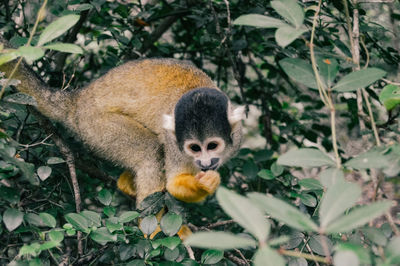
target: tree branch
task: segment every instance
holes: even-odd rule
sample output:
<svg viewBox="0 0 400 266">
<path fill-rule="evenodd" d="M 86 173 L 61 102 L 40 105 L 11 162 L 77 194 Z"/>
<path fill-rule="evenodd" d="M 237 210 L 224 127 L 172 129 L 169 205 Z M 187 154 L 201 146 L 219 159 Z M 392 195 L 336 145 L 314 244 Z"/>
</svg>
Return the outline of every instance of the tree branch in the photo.
<svg viewBox="0 0 400 266">
<path fill-rule="evenodd" d="M 71 150 L 61 137 L 57 133 L 57 131 L 50 121 L 34 108 L 29 106 L 30 111 L 34 114 L 38 121 L 40 125 L 51 137 L 55 144 L 59 149 L 65 160 L 69 171 L 74 193 L 76 211 L 78 214 L 81 210 L 81 198 L 77 178 L 75 166 L 75 158 Z M 79 231 L 77 235 L 78 245 L 78 255 L 83 255 L 83 249 L 82 236 Z"/>
</svg>

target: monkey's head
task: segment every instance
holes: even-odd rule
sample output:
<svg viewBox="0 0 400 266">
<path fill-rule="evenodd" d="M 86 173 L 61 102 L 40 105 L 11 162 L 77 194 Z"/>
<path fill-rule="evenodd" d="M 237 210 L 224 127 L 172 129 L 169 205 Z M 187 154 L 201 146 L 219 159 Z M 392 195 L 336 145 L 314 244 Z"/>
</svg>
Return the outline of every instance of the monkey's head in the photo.
<svg viewBox="0 0 400 266">
<path fill-rule="evenodd" d="M 228 159 L 239 149 L 242 137 L 241 122 L 244 111 L 243 107 L 234 108 L 225 94 L 219 90 L 208 88 L 199 88 L 190 91 L 183 95 L 177 103 L 174 112 L 174 116 L 164 115 L 164 128 L 174 134 L 180 151 L 192 158 L 194 165 L 202 171 L 215 170 L 220 166 Z"/>
</svg>

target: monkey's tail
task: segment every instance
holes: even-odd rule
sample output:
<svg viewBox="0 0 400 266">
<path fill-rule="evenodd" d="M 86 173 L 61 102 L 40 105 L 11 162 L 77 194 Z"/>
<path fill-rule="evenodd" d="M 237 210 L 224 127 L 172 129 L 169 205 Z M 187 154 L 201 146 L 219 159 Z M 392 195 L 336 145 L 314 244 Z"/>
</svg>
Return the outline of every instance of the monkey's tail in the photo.
<svg viewBox="0 0 400 266">
<path fill-rule="evenodd" d="M 53 120 L 70 124 L 68 119 L 71 115 L 71 111 L 74 111 L 74 94 L 57 90 L 51 88 L 23 61 L 20 65 L 12 78 L 22 81 L 16 88 L 21 92 L 27 94 L 35 98 L 37 105 L 37 109 L 45 116 Z M 8 77 L 14 68 L 17 60 L 16 60 L 0 65 L 0 71 L 5 73 L 5 76 Z M 0 34 L 0 44 L 7 49 L 12 48 L 11 44 Z"/>
<path fill-rule="evenodd" d="M 74 100 L 73 93 L 70 93 L 53 89 L 46 84 L 25 62 L 22 62 L 12 78 L 22 81 L 17 85 L 17 89 L 21 92 L 33 96 L 37 103 L 37 109 L 45 116 L 55 121 L 64 122 L 68 122 L 68 115 L 72 110 L 74 105 L 73 102 Z M 16 63 L 15 60 L 0 66 L 0 71 L 5 73 L 7 77 L 13 69 Z"/>
</svg>

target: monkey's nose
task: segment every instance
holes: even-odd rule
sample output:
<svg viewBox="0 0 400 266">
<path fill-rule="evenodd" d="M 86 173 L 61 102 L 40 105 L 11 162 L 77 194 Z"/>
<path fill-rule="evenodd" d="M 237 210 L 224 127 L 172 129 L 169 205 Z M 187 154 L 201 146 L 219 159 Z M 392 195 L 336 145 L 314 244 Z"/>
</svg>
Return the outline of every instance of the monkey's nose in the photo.
<svg viewBox="0 0 400 266">
<path fill-rule="evenodd" d="M 220 160 L 219 158 L 213 158 L 210 160 L 210 164 L 208 165 L 203 164 L 200 160 L 197 160 L 196 163 L 202 171 L 215 170 L 218 168 L 218 164 Z"/>
</svg>

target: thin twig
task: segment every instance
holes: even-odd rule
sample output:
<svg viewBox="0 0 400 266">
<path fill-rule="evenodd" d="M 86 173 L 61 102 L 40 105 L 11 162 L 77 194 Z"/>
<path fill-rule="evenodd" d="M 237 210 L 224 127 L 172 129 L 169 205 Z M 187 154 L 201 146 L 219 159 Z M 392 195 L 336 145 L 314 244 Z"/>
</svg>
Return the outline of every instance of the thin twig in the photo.
<svg viewBox="0 0 400 266">
<path fill-rule="evenodd" d="M 279 248 L 278 252 L 283 255 L 302 258 L 309 260 L 316 261 L 327 264 L 332 264 L 330 259 L 325 257 L 318 256 L 305 253 L 298 252 L 290 250 L 280 249 Z"/>
<path fill-rule="evenodd" d="M 337 168 L 341 168 L 341 161 L 338 150 L 337 141 L 336 131 L 335 118 L 335 108 L 330 91 L 328 94 L 321 79 L 318 71 L 314 51 L 314 43 L 315 31 L 317 23 L 318 16 L 321 9 L 322 1 L 323 0 L 319 0 L 317 8 L 314 15 L 311 34 L 309 45 L 310 47 L 310 57 L 315 78 L 316 78 L 317 84 L 321 99 L 324 103 L 329 109 L 331 114 L 331 129 L 333 149 L 335 154 Z"/>
<path fill-rule="evenodd" d="M 18 145 L 24 147 L 23 151 L 24 150 L 26 150 L 33 147 L 41 145 L 52 146 L 53 144 L 46 143 L 46 140 L 50 138 L 53 135 L 51 134 L 50 134 L 41 141 L 36 143 L 30 144 L 20 144 Z"/>
<path fill-rule="evenodd" d="M 376 125 L 375 120 L 373 116 L 371 105 L 369 100 L 369 96 L 364 88 L 361 89 L 363 90 L 361 90 L 364 97 L 364 99 L 366 103 L 370 119 L 372 129 L 373 129 L 375 139 L 377 147 L 381 146 L 381 141 L 380 143 L 379 134 Z"/>
<path fill-rule="evenodd" d="M 59 149 L 65 160 L 69 171 L 73 189 L 74 193 L 75 203 L 76 212 L 79 213 L 81 209 L 81 198 L 77 178 L 75 166 L 75 159 L 72 151 L 71 150 L 61 137 L 57 134 L 56 130 L 49 120 L 36 110 L 32 107 L 28 107 L 38 120 L 38 121 L 41 126 L 47 133 L 51 135 L 52 139 L 56 145 Z M 83 254 L 82 236 L 79 231 L 77 235 L 78 245 L 78 254 L 81 255 Z"/>
<path fill-rule="evenodd" d="M 307 240 L 303 239 L 303 241 L 305 244 L 305 246 L 312 256 L 315 258 L 315 256 L 312 250 L 309 245 Z M 314 260 L 314 261 L 316 265 L 316 266 L 320 266 L 318 261 L 316 260 Z"/>
<path fill-rule="evenodd" d="M 396 236 L 400 236 L 400 232 L 395 223 L 392 215 L 389 210 L 389 212 L 387 212 L 385 216 L 386 216 L 387 220 L 393 231 Z"/>
<path fill-rule="evenodd" d="M 238 257 L 229 252 L 225 252 L 225 256 L 230 260 L 237 264 L 238 265 L 250 265 L 248 261 L 244 256 L 239 250 L 235 251 L 238 252 L 238 253 L 241 258 Z M 211 231 L 210 229 L 205 226 L 199 227 L 190 223 L 187 223 L 188 227 L 194 232 L 201 231 Z M 229 224 L 231 220 L 227 220 L 229 221 L 223 221 L 218 223 L 220 223 L 229 222 L 226 224 Z M 211 224 L 208 226 L 217 224 L 218 222 L 216 223 L 212 224 Z"/>
<path fill-rule="evenodd" d="M 400 82 L 395 82 L 382 78 L 383 81 L 389 84 L 400 86 Z"/>
<path fill-rule="evenodd" d="M 241 258 L 245 263 L 245 265 L 250 266 L 250 264 L 243 254 L 239 249 L 234 249 L 235 251 Z"/>
<path fill-rule="evenodd" d="M 228 45 L 231 34 L 231 26 L 232 28 L 231 22 L 229 6 L 229 2 L 226 0 L 224 0 L 227 12 L 227 29 L 225 34 L 222 33 L 221 28 L 219 24 L 217 13 L 214 8 L 211 0 L 209 2 L 209 3 L 216 25 L 216 32 L 220 35 L 221 41 L 220 46 L 222 46 L 231 64 L 233 75 L 238 85 L 240 93 L 243 103 L 245 106 L 246 116 L 248 115 L 249 109 L 249 105 L 245 96 L 245 92 L 243 88 L 244 70 L 239 72 L 239 67 L 238 62 L 233 55 Z"/>
<path fill-rule="evenodd" d="M 207 226 L 200 227 L 200 229 L 210 229 L 221 226 L 231 224 L 236 222 L 233 220 L 224 220 L 226 221 L 221 221 L 214 223 L 206 225 Z"/>
<path fill-rule="evenodd" d="M 194 254 L 194 253 L 190 246 L 188 245 L 184 245 L 188 253 L 190 259 L 195 260 L 196 260 Z"/>
</svg>

